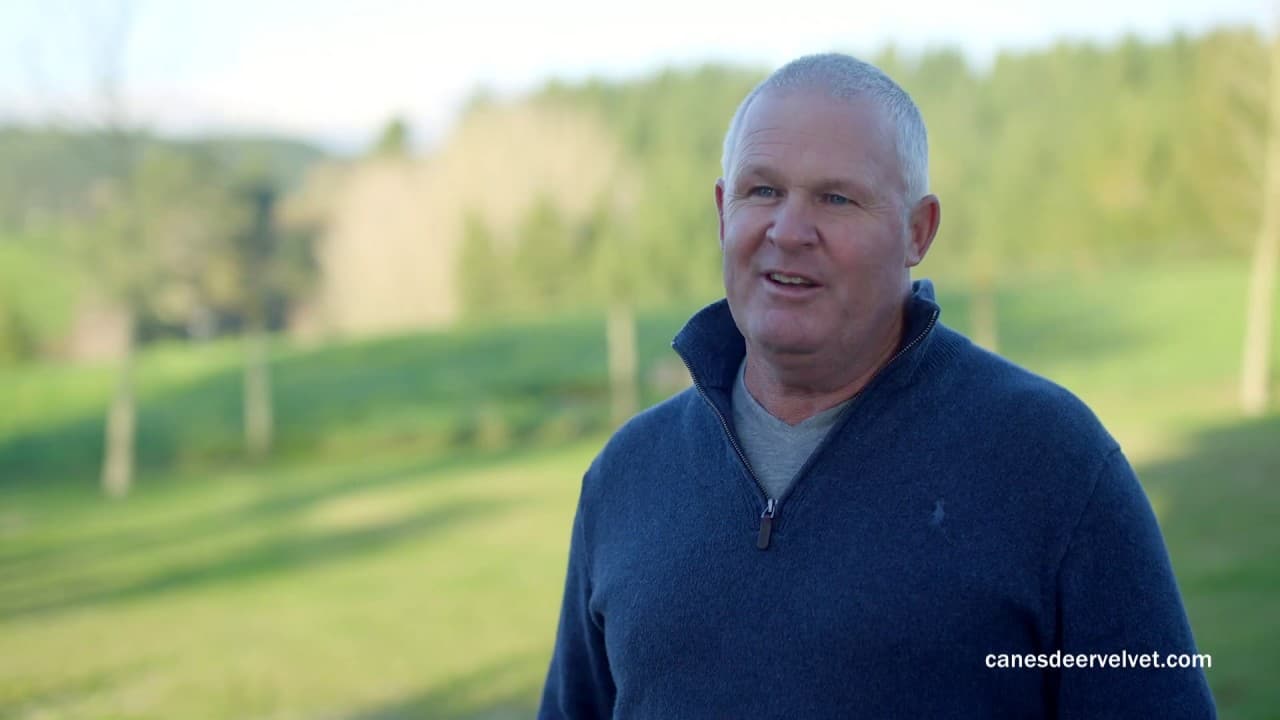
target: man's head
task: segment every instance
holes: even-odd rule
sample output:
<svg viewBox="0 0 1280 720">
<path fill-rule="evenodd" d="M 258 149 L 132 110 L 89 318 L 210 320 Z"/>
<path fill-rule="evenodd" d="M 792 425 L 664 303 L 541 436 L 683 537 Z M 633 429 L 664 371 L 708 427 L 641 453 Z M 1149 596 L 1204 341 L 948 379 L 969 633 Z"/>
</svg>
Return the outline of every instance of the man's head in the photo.
<svg viewBox="0 0 1280 720">
<path fill-rule="evenodd" d="M 893 342 L 910 285 L 909 268 L 921 262 L 937 230 L 940 214 L 937 198 L 927 194 L 927 141 L 920 113 L 908 95 L 878 69 L 847 56 L 832 54 L 803 57 L 778 70 L 750 93 L 736 112 L 725 140 L 723 177 L 716 184 L 726 292 L 734 318 L 752 350 L 781 361 L 790 356 L 858 357 L 874 352 L 867 347 Z"/>
</svg>

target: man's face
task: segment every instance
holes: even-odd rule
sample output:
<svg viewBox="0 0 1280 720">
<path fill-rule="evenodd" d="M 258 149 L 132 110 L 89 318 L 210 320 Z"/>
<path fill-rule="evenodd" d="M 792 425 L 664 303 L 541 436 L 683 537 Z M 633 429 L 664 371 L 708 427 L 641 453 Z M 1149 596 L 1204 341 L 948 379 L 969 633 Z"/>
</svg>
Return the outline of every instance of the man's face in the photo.
<svg viewBox="0 0 1280 720">
<path fill-rule="evenodd" d="M 904 202 L 904 183 L 889 122 L 870 100 L 835 100 L 817 92 L 802 91 L 766 92 L 754 99 L 741 125 L 729 178 L 716 184 L 726 294 L 734 319 L 749 344 L 774 356 L 853 351 L 877 338 L 901 311 L 909 285 L 908 268 L 920 260 L 911 240 L 911 224 Z"/>
</svg>

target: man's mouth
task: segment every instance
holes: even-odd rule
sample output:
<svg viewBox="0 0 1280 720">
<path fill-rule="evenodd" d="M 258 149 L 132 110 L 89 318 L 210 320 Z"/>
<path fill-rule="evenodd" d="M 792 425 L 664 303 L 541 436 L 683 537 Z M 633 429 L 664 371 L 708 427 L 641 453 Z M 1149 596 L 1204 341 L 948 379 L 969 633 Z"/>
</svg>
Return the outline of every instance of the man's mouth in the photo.
<svg viewBox="0 0 1280 720">
<path fill-rule="evenodd" d="M 780 285 L 800 287 L 815 287 L 819 284 L 804 276 L 780 272 L 775 272 L 766 273 L 766 277 L 771 281 Z"/>
</svg>

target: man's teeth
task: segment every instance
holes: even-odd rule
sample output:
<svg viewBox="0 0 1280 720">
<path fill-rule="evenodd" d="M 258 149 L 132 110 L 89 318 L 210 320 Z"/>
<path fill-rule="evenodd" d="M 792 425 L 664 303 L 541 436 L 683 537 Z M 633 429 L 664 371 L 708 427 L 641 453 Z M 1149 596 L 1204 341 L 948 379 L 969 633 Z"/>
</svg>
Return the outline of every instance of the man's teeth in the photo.
<svg viewBox="0 0 1280 720">
<path fill-rule="evenodd" d="M 777 282 L 786 284 L 803 285 L 813 285 L 810 281 L 797 277 L 785 275 L 778 273 L 771 273 L 768 277 Z"/>
</svg>

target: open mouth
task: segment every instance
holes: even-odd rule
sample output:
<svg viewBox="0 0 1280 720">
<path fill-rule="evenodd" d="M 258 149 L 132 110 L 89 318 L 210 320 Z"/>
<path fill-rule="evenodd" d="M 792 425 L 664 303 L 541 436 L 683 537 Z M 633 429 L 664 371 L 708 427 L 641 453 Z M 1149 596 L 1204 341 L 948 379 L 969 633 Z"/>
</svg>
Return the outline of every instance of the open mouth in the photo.
<svg viewBox="0 0 1280 720">
<path fill-rule="evenodd" d="M 764 277 L 773 285 L 786 288 L 802 289 L 819 287 L 818 283 L 804 276 L 780 272 L 765 273 Z"/>
</svg>

